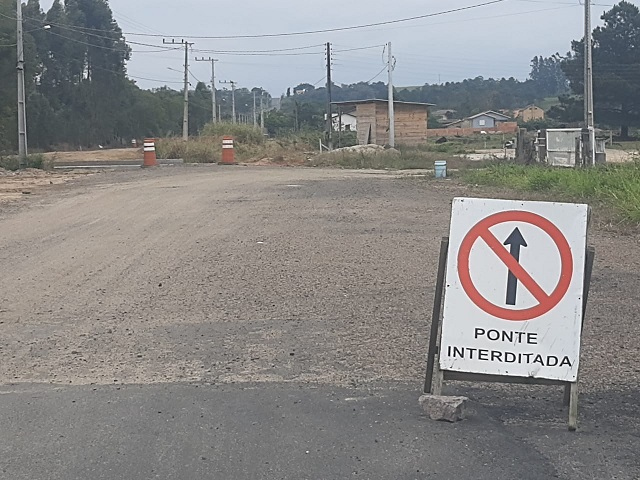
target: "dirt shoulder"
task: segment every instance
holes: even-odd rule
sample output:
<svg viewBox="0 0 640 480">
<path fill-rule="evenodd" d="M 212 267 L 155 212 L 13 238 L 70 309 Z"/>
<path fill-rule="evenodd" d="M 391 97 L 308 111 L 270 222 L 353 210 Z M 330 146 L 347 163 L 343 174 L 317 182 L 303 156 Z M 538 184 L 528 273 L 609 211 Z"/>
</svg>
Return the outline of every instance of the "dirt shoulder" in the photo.
<svg viewBox="0 0 640 480">
<path fill-rule="evenodd" d="M 76 170 L 70 171 L 46 171 L 38 169 L 27 169 L 14 172 L 0 168 L 0 204 L 15 201 L 40 192 L 54 185 L 60 185 L 84 176 L 91 175 L 90 172 Z"/>
<path fill-rule="evenodd" d="M 106 149 L 82 151 L 50 152 L 43 154 L 46 160 L 53 162 L 53 164 L 65 162 L 103 161 L 132 160 L 142 160 L 143 153 L 141 148 L 125 148 L 121 149 Z"/>
</svg>

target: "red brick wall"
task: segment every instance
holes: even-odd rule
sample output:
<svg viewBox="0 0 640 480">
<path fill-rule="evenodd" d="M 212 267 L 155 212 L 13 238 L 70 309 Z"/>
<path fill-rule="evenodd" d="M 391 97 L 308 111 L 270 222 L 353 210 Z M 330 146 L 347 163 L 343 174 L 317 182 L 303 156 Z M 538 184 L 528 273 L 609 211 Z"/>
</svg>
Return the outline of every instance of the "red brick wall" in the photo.
<svg viewBox="0 0 640 480">
<path fill-rule="evenodd" d="M 470 136 L 484 131 L 488 133 L 507 133 L 512 134 L 517 133 L 518 129 L 517 122 L 503 122 L 494 128 L 454 128 L 432 129 L 427 129 L 427 137 L 429 138 L 445 136 Z"/>
</svg>

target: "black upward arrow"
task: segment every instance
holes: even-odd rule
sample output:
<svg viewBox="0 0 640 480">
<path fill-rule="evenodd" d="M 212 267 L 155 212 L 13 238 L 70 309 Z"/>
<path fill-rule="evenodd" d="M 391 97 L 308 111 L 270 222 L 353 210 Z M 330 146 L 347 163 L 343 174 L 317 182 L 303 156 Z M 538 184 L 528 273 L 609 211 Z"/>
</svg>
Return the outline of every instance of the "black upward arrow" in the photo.
<svg viewBox="0 0 640 480">
<path fill-rule="evenodd" d="M 516 227 L 514 230 L 504 243 L 504 245 L 511 245 L 510 253 L 518 263 L 520 259 L 520 253 L 521 247 L 526 247 L 528 246 L 519 229 Z M 509 270 L 507 286 L 506 303 L 508 305 L 516 305 L 518 280 L 511 270 Z"/>
</svg>

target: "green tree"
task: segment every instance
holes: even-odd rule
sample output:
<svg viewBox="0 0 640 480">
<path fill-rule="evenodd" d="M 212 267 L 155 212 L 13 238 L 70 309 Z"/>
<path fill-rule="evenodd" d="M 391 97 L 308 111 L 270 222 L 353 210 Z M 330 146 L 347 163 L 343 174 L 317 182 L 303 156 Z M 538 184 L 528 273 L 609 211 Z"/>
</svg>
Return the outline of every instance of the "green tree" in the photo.
<svg viewBox="0 0 640 480">
<path fill-rule="evenodd" d="M 11 18 L 15 18 L 16 10 L 15 11 L 16 2 L 9 0 L 0 0 L 0 151 L 14 151 L 17 147 L 17 101 L 16 78 L 16 22 Z"/>
<path fill-rule="evenodd" d="M 593 77 L 595 120 L 600 124 L 619 126 L 622 137 L 628 137 L 630 126 L 640 126 L 640 10 L 633 4 L 623 0 L 601 16 L 605 24 L 596 28 L 593 33 Z M 578 95 L 582 95 L 584 88 L 583 68 L 584 64 L 584 40 L 572 42 L 573 55 L 563 61 L 562 68 L 569 80 L 572 91 Z M 570 105 L 563 105 L 565 112 L 569 110 Z"/>
<path fill-rule="evenodd" d="M 531 67 L 530 78 L 539 93 L 544 96 L 557 96 L 567 93 L 569 88 L 569 83 L 567 78 L 562 69 L 562 64 L 563 58 L 558 52 L 549 57 L 535 56 L 531 62 Z"/>
</svg>

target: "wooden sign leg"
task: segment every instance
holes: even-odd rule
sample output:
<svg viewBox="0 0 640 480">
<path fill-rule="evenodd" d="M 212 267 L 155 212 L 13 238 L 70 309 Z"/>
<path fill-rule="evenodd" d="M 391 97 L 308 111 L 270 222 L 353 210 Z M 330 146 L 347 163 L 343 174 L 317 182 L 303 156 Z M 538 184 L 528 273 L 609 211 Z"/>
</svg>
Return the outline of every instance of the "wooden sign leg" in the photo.
<svg viewBox="0 0 640 480">
<path fill-rule="evenodd" d="M 578 378 L 576 382 L 568 384 L 565 387 L 564 404 L 569 406 L 569 418 L 568 427 L 571 432 L 577 430 L 578 416 Z M 583 303 L 582 308 L 583 312 L 582 321 L 584 326 L 591 280 L 595 256 L 595 249 L 592 247 L 588 247 L 586 253 L 584 278 L 583 299 Z"/>
<path fill-rule="evenodd" d="M 570 404 L 571 387 L 572 383 L 566 383 L 564 387 L 564 391 L 563 406 L 567 408 Z"/>
<path fill-rule="evenodd" d="M 426 373 L 424 389 L 423 390 L 425 394 L 432 393 L 432 389 L 433 379 L 437 363 L 441 311 L 444 288 L 449 241 L 448 237 L 444 237 L 441 242 L 439 264 L 435 292 L 428 352 Z M 442 376 L 438 368 L 437 372 Z"/>
<path fill-rule="evenodd" d="M 434 365 L 433 374 L 433 380 L 431 389 L 430 394 L 437 396 L 442 396 L 443 380 L 443 373 L 439 367 L 439 351 Z"/>
<path fill-rule="evenodd" d="M 577 429 L 578 417 L 578 381 L 570 384 L 570 393 L 569 414 L 569 418 L 568 427 L 570 431 L 574 431 Z"/>
</svg>

